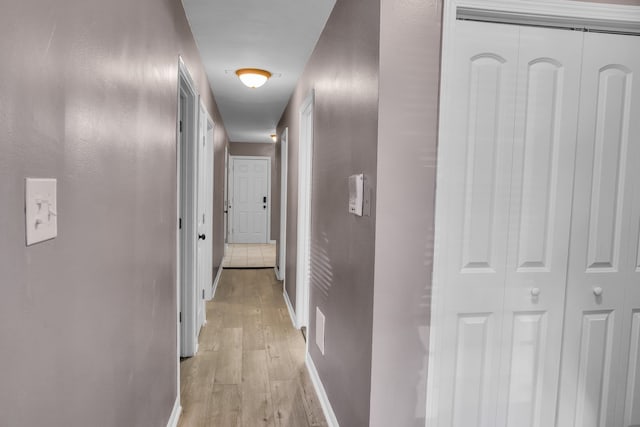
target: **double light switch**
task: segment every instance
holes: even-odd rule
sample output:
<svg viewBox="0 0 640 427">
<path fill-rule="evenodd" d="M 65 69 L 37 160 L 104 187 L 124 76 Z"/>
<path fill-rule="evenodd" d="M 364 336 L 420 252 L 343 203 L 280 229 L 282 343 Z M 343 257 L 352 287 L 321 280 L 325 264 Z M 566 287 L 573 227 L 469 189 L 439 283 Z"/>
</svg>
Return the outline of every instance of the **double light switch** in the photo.
<svg viewBox="0 0 640 427">
<path fill-rule="evenodd" d="M 57 191 L 56 193 L 57 179 L 49 179 L 27 178 L 25 187 L 26 237 L 26 242 L 27 246 L 40 242 L 51 239 L 57 236 Z"/>
</svg>

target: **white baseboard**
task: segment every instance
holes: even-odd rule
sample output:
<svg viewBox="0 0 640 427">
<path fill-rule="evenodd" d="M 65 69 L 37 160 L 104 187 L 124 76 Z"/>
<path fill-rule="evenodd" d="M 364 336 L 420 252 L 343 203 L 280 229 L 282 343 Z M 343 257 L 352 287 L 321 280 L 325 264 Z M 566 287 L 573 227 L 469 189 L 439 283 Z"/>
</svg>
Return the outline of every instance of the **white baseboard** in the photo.
<svg viewBox="0 0 640 427">
<path fill-rule="evenodd" d="M 307 352 L 305 362 L 311 379 L 325 416 L 327 423 L 329 427 L 339 427 L 339 423 L 333 410 L 321 380 L 310 354 Z"/>
<path fill-rule="evenodd" d="M 180 403 L 179 396 L 177 396 L 174 405 L 171 415 L 167 424 L 167 427 L 177 427 L 180 417 L 182 409 Z"/>
<path fill-rule="evenodd" d="M 270 240 L 269 243 L 275 245 L 276 244 L 276 240 Z"/>
<path fill-rule="evenodd" d="M 294 328 L 299 329 L 297 326 L 295 313 L 292 306 L 291 302 L 287 293 L 285 289 L 283 292 L 283 296 L 291 319 L 292 324 Z"/>
<path fill-rule="evenodd" d="M 212 288 L 211 299 L 213 299 L 217 290 L 218 285 L 223 269 L 222 263 L 218 269 L 216 276 L 213 283 Z"/>
<path fill-rule="evenodd" d="M 283 279 L 282 275 L 281 274 L 280 270 L 278 266 L 274 266 L 274 270 L 277 280 L 282 281 Z"/>
</svg>

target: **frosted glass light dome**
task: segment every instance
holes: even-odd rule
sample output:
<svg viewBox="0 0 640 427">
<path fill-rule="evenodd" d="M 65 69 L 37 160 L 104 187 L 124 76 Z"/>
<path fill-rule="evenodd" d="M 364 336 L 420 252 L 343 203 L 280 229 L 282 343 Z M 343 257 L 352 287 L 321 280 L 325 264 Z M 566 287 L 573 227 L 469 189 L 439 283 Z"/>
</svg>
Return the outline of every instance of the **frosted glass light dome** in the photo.
<svg viewBox="0 0 640 427">
<path fill-rule="evenodd" d="M 250 88 L 256 88 L 260 87 L 265 84 L 267 80 L 271 77 L 271 73 L 268 71 L 259 69 L 251 68 L 246 68 L 235 71 L 241 81 L 244 85 Z"/>
</svg>

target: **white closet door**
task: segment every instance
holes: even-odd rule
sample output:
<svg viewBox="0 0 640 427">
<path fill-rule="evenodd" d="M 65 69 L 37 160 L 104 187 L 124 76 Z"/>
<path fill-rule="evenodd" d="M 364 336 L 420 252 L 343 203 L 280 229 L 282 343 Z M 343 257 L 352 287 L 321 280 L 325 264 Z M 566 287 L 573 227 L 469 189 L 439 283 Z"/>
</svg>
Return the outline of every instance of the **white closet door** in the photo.
<svg viewBox="0 0 640 427">
<path fill-rule="evenodd" d="M 430 375 L 434 375 L 435 409 L 429 416 L 437 426 L 474 427 L 495 427 L 500 363 L 500 349 L 510 190 L 518 43 L 518 28 L 514 26 L 458 21 L 456 25 L 454 45 L 450 52 L 455 55 L 451 69 L 450 84 L 439 156 L 438 203 L 443 205 L 439 207 L 438 227 L 442 234 L 439 239 L 438 256 L 440 261 L 438 274 L 441 310 L 438 320 L 439 349 L 434 353 Z"/>
<path fill-rule="evenodd" d="M 639 366 L 640 312 L 640 281 L 638 253 L 640 166 L 640 38 L 603 34 L 585 34 L 574 196 L 559 409 L 557 427 L 594 427 L 631 426 L 640 424 Z"/>
<path fill-rule="evenodd" d="M 568 250 L 581 61 L 582 33 L 563 30 L 521 27 L 520 34 L 515 130 L 507 258 L 498 421 L 495 426 L 524 427 L 548 427 L 554 425 L 557 396 Z"/>
</svg>

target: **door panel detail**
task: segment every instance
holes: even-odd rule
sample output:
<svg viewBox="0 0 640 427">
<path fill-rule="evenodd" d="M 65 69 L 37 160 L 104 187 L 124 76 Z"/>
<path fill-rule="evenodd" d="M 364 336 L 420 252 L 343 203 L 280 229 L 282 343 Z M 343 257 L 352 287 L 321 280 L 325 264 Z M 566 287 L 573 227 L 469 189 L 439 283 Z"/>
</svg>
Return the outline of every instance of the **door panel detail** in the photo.
<svg viewBox="0 0 640 427">
<path fill-rule="evenodd" d="M 516 426 L 527 427 L 539 424 L 540 401 L 542 390 L 542 373 L 544 366 L 544 356 L 546 344 L 547 326 L 546 313 L 540 312 L 536 313 L 515 313 L 513 320 L 513 330 L 509 395 L 508 400 L 509 404 L 507 420 L 507 426 Z"/>
<path fill-rule="evenodd" d="M 577 394 L 575 427 L 606 427 L 605 420 L 608 384 L 610 380 L 612 341 L 612 329 L 614 325 L 614 316 L 612 311 L 603 311 L 601 312 L 590 312 L 584 313 L 582 325 L 582 335 L 580 347 L 577 387 Z"/>
<path fill-rule="evenodd" d="M 493 327 L 490 314 L 460 315 L 458 323 L 455 385 L 454 400 L 454 426 L 459 427 L 475 425 L 484 418 L 482 411 L 485 404 L 487 381 L 487 363 L 491 358 L 493 352 L 489 345 L 489 336 L 492 332 Z"/>
<path fill-rule="evenodd" d="M 549 269 L 552 249 L 549 245 L 553 222 L 550 217 L 554 211 L 558 161 L 558 129 L 562 122 L 561 112 L 558 108 L 559 98 L 562 93 L 562 69 L 557 62 L 546 59 L 535 61 L 529 64 L 525 124 L 525 146 L 521 209 L 520 235 L 518 268 L 538 268 Z"/>
<path fill-rule="evenodd" d="M 494 223 L 496 219 L 494 214 L 496 183 L 496 147 L 499 131 L 500 109 L 505 107 L 500 105 L 500 89 L 503 84 L 501 73 L 504 59 L 486 54 L 473 57 L 470 62 L 470 75 L 471 83 L 469 89 L 467 160 L 464 228 L 463 269 L 492 269 L 492 246 Z"/>
<path fill-rule="evenodd" d="M 588 266 L 589 270 L 606 268 L 617 271 L 619 262 L 622 205 L 624 190 L 625 162 L 628 143 L 628 124 L 629 94 L 628 73 L 617 67 L 606 67 L 599 72 L 599 81 L 595 138 L 595 150 L 590 227 L 589 232 Z"/>
</svg>

